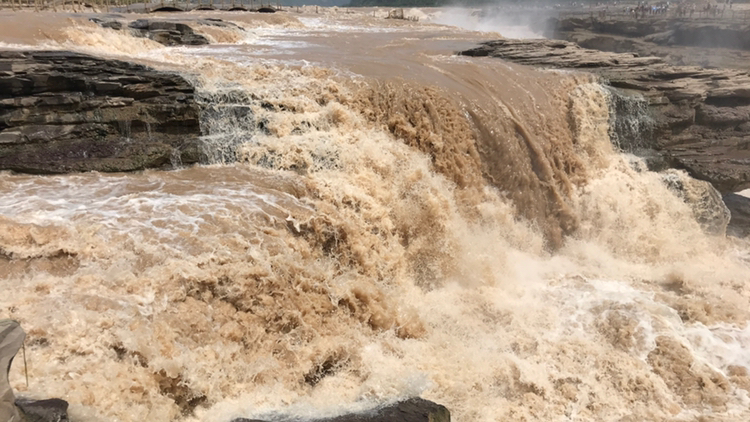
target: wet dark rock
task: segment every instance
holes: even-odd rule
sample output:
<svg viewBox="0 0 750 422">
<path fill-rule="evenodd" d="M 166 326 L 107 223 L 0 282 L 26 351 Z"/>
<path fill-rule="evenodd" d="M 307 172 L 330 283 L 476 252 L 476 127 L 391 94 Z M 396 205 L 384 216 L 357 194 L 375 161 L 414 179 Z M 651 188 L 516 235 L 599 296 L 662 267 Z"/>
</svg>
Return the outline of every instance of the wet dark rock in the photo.
<svg viewBox="0 0 750 422">
<path fill-rule="evenodd" d="M 90 18 L 89 20 L 95 23 L 104 28 L 107 28 L 116 30 L 120 30 L 123 28 L 123 24 L 121 21 L 115 20 L 104 20 L 97 18 Z"/>
<path fill-rule="evenodd" d="M 598 75 L 622 95 L 639 97 L 647 106 L 648 130 L 640 133 L 637 139 L 619 139 L 618 144 L 624 150 L 636 153 L 639 149 L 658 153 L 662 158 L 653 162 L 667 163 L 670 167 L 687 170 L 692 177 L 712 183 L 722 194 L 750 188 L 750 75 L 747 71 L 727 69 L 708 69 L 690 66 L 671 66 L 659 57 L 643 57 L 630 53 L 614 53 L 586 49 L 570 42 L 558 40 L 498 40 L 487 42 L 476 48 L 459 53 L 468 56 L 489 56 L 537 67 L 571 69 L 577 69 Z"/>
<path fill-rule="evenodd" d="M 745 237 L 750 236 L 750 198 L 733 193 L 724 195 L 723 200 L 732 215 L 727 230 L 727 234 L 737 237 Z"/>
<path fill-rule="evenodd" d="M 148 168 L 169 168 L 175 163 L 190 164 L 199 161 L 199 108 L 195 101 L 193 87 L 177 74 L 157 71 L 145 66 L 114 60 L 106 60 L 82 54 L 62 51 L 0 51 L 0 169 L 42 174 L 84 171 L 130 171 Z"/>
<path fill-rule="evenodd" d="M 412 398 L 404 401 L 374 409 L 368 412 L 342 415 L 334 418 L 316 419 L 308 421 L 310 422 L 450 422 L 450 413 L 446 407 L 424 399 L 418 398 Z M 260 420 L 239 418 L 231 422 L 264 422 Z"/>
<path fill-rule="evenodd" d="M 378 409 L 372 413 L 353 414 L 343 415 L 335 418 L 320 420 L 317 422 L 390 422 L 394 421 L 407 422 L 450 422 L 450 414 L 447 408 L 443 406 L 433 402 L 419 398 L 413 398 L 411 399 Z"/>
<path fill-rule="evenodd" d="M 661 173 L 662 182 L 691 208 L 693 215 L 703 230 L 707 234 L 724 236 L 727 231 L 727 226 L 730 221 L 730 211 L 722 200 L 722 196 L 710 183 L 692 178 L 683 172 L 675 170 L 668 170 Z"/>
<path fill-rule="evenodd" d="M 30 399 L 18 398 L 15 403 L 21 411 L 23 418 L 23 422 L 65 422 L 69 421 L 67 413 L 68 405 L 66 401 L 59 399 L 33 400 Z"/>
<path fill-rule="evenodd" d="M 152 40 L 168 46 L 183 45 L 204 45 L 209 44 L 208 39 L 201 35 L 196 33 L 190 26 L 184 23 L 168 21 L 159 21 L 144 19 L 139 19 L 130 23 L 128 26 L 134 36 L 139 37 L 148 38 Z"/>
<path fill-rule="evenodd" d="M 575 13 L 564 16 L 540 16 L 532 21 L 533 26 L 548 38 L 572 41 L 583 47 L 610 52 L 629 52 L 644 56 L 661 56 L 668 64 L 721 68 L 746 69 L 750 54 L 750 26 L 743 19 L 746 12 L 726 10 L 728 16 L 715 18 L 686 18 L 662 16 L 636 20 L 633 15 L 607 15 L 604 20 L 589 13 Z M 735 12 L 742 15 L 732 17 Z"/>
<path fill-rule="evenodd" d="M 207 26 L 211 26 L 225 28 L 230 28 L 235 29 L 241 31 L 245 31 L 245 29 L 237 24 L 220 19 L 216 18 L 208 18 L 204 19 L 200 19 L 196 23 Z"/>
</svg>

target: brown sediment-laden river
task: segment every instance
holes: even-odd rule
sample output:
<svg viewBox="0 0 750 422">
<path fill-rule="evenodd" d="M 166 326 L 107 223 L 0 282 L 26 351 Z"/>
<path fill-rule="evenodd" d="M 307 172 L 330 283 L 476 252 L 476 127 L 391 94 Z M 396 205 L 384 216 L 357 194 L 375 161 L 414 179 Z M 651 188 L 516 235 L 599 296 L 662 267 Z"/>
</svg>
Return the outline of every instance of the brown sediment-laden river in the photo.
<svg viewBox="0 0 750 422">
<path fill-rule="evenodd" d="M 419 21 L 384 19 L 384 11 L 306 10 L 264 16 L 214 12 L 159 15 L 161 19 L 221 18 L 245 29 L 195 26 L 213 44 L 195 47 L 170 47 L 97 26 L 80 15 L 0 12 L 0 48 L 64 49 L 142 63 L 183 75 L 196 86 L 205 110 L 201 119 L 206 164 L 177 170 L 43 176 L 0 173 L 0 316 L 19 320 L 28 333 L 29 387 L 18 360 L 10 375 L 14 390 L 33 397 L 62 397 L 70 402 L 71 421 L 228 421 L 235 417 L 330 416 L 417 395 L 448 406 L 455 421 L 747 421 L 750 417 L 750 247 L 741 240 L 704 234 L 689 206 L 666 187 L 660 175 L 644 170 L 637 158 L 618 152 L 610 140 L 610 92 L 587 74 L 536 70 L 494 59 L 453 55 L 486 39 L 529 34 L 521 27 L 479 33 L 447 25 L 446 10 L 410 11 Z"/>
</svg>

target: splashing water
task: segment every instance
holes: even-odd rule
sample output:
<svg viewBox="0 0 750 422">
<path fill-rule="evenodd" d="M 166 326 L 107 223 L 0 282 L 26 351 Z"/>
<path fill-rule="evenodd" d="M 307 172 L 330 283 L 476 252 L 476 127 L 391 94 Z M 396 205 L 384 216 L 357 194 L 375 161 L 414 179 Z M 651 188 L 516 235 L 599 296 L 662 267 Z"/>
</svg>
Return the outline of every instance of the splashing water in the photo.
<svg viewBox="0 0 750 422">
<path fill-rule="evenodd" d="M 748 244 L 704 234 L 690 207 L 665 186 L 662 176 L 648 171 L 611 146 L 613 95 L 590 76 L 537 71 L 496 61 L 451 57 L 453 50 L 480 40 L 479 34 L 413 22 L 383 21 L 368 15 L 332 14 L 307 18 L 314 28 L 266 27 L 257 46 L 251 41 L 204 48 L 159 48 L 159 55 L 127 50 L 110 52 L 180 71 L 198 87 L 207 164 L 170 172 L 52 176 L 0 175 L 0 279 L 8 288 L 0 303 L 3 316 L 20 320 L 29 334 L 29 389 L 17 367 L 11 372 L 12 387 L 31 396 L 61 396 L 71 403 L 71 417 L 81 421 L 195 420 L 223 422 L 235 417 L 330 416 L 417 394 L 447 405 L 458 421 L 533 420 L 748 420 L 749 358 Z M 117 33 L 77 44 L 83 51 L 106 50 Z M 275 42 L 287 46 L 284 52 L 266 52 Z"/>
</svg>

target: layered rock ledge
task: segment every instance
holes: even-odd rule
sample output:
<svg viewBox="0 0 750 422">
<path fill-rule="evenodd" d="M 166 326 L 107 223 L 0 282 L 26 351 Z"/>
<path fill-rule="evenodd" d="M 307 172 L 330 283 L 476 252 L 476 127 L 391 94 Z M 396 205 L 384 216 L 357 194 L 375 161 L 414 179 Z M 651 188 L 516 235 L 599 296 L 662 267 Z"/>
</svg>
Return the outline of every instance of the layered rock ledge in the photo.
<svg viewBox="0 0 750 422">
<path fill-rule="evenodd" d="M 166 46 L 189 45 L 205 45 L 210 44 L 209 40 L 204 36 L 195 32 L 194 28 L 185 22 L 143 19 L 138 19 L 128 23 L 121 15 L 111 15 L 107 19 L 93 18 L 88 19 L 103 28 L 118 31 L 127 31 L 131 36 L 150 39 Z M 230 22 L 215 18 L 207 18 L 188 22 L 193 25 L 223 28 L 241 32 L 246 31 L 242 27 Z"/>
<path fill-rule="evenodd" d="M 726 10 L 725 16 L 715 18 L 683 17 L 652 15 L 635 19 L 634 15 L 607 15 L 603 17 L 583 13 L 539 19 L 534 21 L 534 27 L 547 37 L 575 42 L 582 47 L 611 52 L 635 52 L 643 56 L 658 56 L 675 65 L 696 65 L 704 67 L 713 67 L 746 69 L 750 54 L 750 11 L 736 11 Z"/>
<path fill-rule="evenodd" d="M 127 62 L 98 58 L 83 54 L 61 51 L 0 51 L 0 170 L 45 174 L 96 170 L 110 172 L 139 170 L 149 168 L 168 168 L 178 164 L 198 163 L 201 154 L 199 142 L 199 108 L 195 100 L 194 89 L 185 79 L 178 75 Z"/>
<path fill-rule="evenodd" d="M 635 118 L 640 124 L 626 137 L 619 139 L 621 148 L 639 154 L 656 156 L 651 162 L 656 167 L 672 167 L 687 170 L 694 178 L 709 181 L 723 194 L 750 188 L 750 76 L 747 71 L 707 69 L 697 67 L 673 66 L 656 57 L 640 57 L 636 54 L 604 52 L 582 48 L 571 42 L 550 40 L 497 40 L 487 42 L 476 48 L 459 53 L 468 56 L 490 56 L 536 67 L 584 70 L 598 75 L 622 93 L 631 96 L 631 103 L 618 107 L 614 118 L 623 121 Z M 641 116 L 627 115 L 634 112 L 633 102 L 642 102 L 645 114 Z"/>
<path fill-rule="evenodd" d="M 727 11 L 727 15 L 722 18 L 661 17 L 661 15 L 653 15 L 639 19 L 626 15 L 612 16 L 603 18 L 584 16 L 552 17 L 545 25 L 554 34 L 573 32 L 579 30 L 585 30 L 596 33 L 626 36 L 632 38 L 645 38 L 659 45 L 673 45 L 694 46 L 708 48 L 717 47 L 750 50 L 750 26 L 744 14 L 734 19 L 730 15 L 731 11 Z"/>
</svg>

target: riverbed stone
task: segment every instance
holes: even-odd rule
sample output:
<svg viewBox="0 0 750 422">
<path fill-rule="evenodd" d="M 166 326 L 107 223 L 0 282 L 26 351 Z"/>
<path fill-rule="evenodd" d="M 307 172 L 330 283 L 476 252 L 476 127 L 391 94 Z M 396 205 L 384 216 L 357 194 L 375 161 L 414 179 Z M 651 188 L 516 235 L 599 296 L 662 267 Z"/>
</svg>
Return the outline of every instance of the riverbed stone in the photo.
<svg viewBox="0 0 750 422">
<path fill-rule="evenodd" d="M 428 400 L 417 397 L 405 400 L 392 404 L 379 407 L 367 412 L 346 414 L 332 418 L 314 419 L 304 419 L 309 422 L 450 422 L 450 412 L 446 407 Z M 231 422 L 263 422 L 265 421 L 254 419 L 238 418 Z"/>
<path fill-rule="evenodd" d="M 68 402 L 61 399 L 55 399 L 35 400 L 23 398 L 18 398 L 15 403 L 17 407 L 21 410 L 21 414 L 23 418 L 22 422 L 65 422 L 69 421 L 67 410 L 68 410 Z"/>
</svg>

